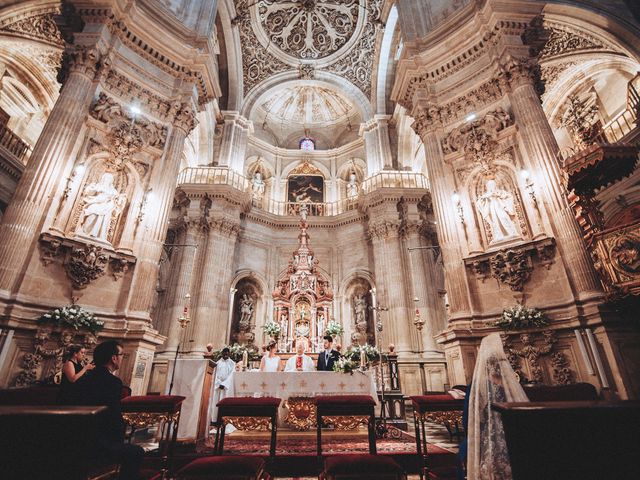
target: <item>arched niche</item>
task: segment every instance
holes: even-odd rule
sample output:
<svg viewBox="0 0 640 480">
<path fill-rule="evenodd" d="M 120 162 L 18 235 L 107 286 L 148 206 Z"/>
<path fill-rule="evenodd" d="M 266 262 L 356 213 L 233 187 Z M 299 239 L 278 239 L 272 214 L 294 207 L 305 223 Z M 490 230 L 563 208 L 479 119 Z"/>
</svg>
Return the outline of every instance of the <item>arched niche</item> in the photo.
<svg viewBox="0 0 640 480">
<path fill-rule="evenodd" d="M 363 275 L 356 274 L 348 281 L 342 297 L 342 322 L 345 329 L 344 340 L 352 344 L 366 344 L 375 345 L 376 341 L 376 335 L 373 311 L 371 310 L 372 300 L 370 291 L 372 287 L 371 281 Z"/>
<path fill-rule="evenodd" d="M 233 302 L 229 343 L 235 343 L 251 345 L 256 345 L 257 327 L 263 324 L 259 319 L 264 319 L 266 312 L 266 308 L 264 298 L 264 291 L 258 280 L 250 276 L 246 276 L 239 279 L 236 283 L 234 288 L 236 289 Z"/>
</svg>

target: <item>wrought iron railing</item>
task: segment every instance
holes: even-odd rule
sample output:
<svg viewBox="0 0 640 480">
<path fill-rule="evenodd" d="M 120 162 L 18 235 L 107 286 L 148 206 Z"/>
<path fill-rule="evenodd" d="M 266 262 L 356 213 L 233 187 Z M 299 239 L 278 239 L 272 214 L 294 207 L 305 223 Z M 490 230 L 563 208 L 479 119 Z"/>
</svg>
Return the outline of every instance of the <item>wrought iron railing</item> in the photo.
<svg viewBox="0 0 640 480">
<path fill-rule="evenodd" d="M 21 163 L 25 164 L 31 147 L 26 143 L 5 125 L 0 125 L 0 145 L 16 158 Z"/>
<path fill-rule="evenodd" d="M 306 205 L 308 216 L 334 216 L 357 209 L 359 199 L 355 198 L 342 199 L 334 202 L 292 202 L 280 201 L 268 198 L 254 198 L 252 202 L 254 206 L 275 215 L 290 216 L 299 216 L 302 205 Z M 251 181 L 239 173 L 222 167 L 192 167 L 184 169 L 178 176 L 178 186 L 189 185 L 228 185 L 238 190 L 250 193 L 251 187 Z M 381 172 L 364 181 L 360 187 L 360 193 L 365 194 L 381 188 L 427 189 L 429 185 L 426 177 L 420 173 L 406 172 Z"/>
</svg>

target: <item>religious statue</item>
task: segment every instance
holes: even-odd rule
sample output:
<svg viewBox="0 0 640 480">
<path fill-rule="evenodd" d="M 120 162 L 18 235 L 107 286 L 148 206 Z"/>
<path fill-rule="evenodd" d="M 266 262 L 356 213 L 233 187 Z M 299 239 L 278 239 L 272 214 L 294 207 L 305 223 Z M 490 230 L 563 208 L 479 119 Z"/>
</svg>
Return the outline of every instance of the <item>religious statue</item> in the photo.
<svg viewBox="0 0 640 480">
<path fill-rule="evenodd" d="M 240 302 L 240 309 L 241 317 L 239 322 L 239 326 L 241 331 L 247 331 L 250 327 L 254 311 L 254 307 L 253 302 L 245 292 Z"/>
<path fill-rule="evenodd" d="M 484 220 L 489 226 L 492 236 L 492 242 L 496 242 L 518 236 L 515 220 L 516 214 L 514 197 L 510 192 L 500 189 L 497 185 L 495 179 L 490 178 L 486 180 L 485 193 L 479 196 L 477 200 L 477 207 Z"/>
<path fill-rule="evenodd" d="M 367 328 L 366 313 L 366 300 L 364 295 L 360 294 L 355 297 L 355 308 L 354 306 L 355 314 L 355 321 L 356 327 L 359 332 L 366 332 Z"/>
<path fill-rule="evenodd" d="M 119 214 L 126 200 L 126 196 L 118 191 L 114 185 L 114 178 L 112 173 L 104 173 L 99 182 L 91 183 L 85 187 L 83 195 L 83 210 L 81 214 L 79 225 L 81 231 L 88 236 L 108 241 L 109 228 L 113 217 Z"/>
<path fill-rule="evenodd" d="M 349 180 L 346 187 L 347 198 L 352 199 L 356 198 L 358 195 L 358 188 L 357 181 L 355 172 L 352 171 L 349 176 Z"/>
<path fill-rule="evenodd" d="M 262 177 L 261 172 L 255 172 L 254 176 L 252 180 L 252 195 L 254 199 L 259 200 L 262 198 L 265 192 L 265 183 Z"/>
</svg>

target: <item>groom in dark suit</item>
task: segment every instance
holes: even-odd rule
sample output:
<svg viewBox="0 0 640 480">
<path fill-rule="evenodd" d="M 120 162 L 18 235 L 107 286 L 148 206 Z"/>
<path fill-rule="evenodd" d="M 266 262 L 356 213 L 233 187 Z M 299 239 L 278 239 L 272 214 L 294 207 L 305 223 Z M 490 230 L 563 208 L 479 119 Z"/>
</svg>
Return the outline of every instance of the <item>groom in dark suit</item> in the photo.
<svg viewBox="0 0 640 480">
<path fill-rule="evenodd" d="M 333 338 L 328 335 L 323 337 L 324 341 L 324 351 L 320 352 L 318 356 L 317 365 L 317 371 L 333 371 L 333 367 L 334 363 L 340 356 L 339 352 L 333 349 L 332 350 L 332 346 Z"/>
</svg>

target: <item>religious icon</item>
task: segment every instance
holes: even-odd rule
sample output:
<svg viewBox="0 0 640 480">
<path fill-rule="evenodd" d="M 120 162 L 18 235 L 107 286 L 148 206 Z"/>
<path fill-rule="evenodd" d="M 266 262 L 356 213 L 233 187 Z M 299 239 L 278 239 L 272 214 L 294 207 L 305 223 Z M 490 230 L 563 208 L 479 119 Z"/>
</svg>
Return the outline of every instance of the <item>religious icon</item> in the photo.
<svg viewBox="0 0 640 480">
<path fill-rule="evenodd" d="M 316 175 L 293 175 L 288 178 L 288 201 L 296 203 L 320 203 L 324 202 L 324 186 L 323 177 Z"/>
</svg>

